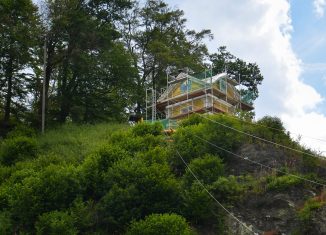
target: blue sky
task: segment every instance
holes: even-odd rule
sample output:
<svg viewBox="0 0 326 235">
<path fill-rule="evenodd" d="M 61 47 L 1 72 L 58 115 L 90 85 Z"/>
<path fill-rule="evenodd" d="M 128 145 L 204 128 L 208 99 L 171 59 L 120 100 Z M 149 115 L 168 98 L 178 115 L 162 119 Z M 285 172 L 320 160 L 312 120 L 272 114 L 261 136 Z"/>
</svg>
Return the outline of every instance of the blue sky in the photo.
<svg viewBox="0 0 326 235">
<path fill-rule="evenodd" d="M 314 11 L 313 5 L 313 1 L 305 1 L 291 0 L 291 9 L 290 13 L 291 15 L 293 28 L 292 39 L 292 45 L 294 51 L 302 61 L 304 70 L 301 76 L 304 82 L 312 86 L 324 97 L 326 97 L 326 19 L 325 15 L 322 17 L 318 17 Z M 318 107 L 323 113 L 326 113 L 326 105 L 324 100 Z"/>
<path fill-rule="evenodd" d="M 295 133 L 301 133 L 301 142 L 307 146 L 320 151 L 326 153 L 326 144 L 309 138 L 313 137 L 326 140 L 326 12 L 326 0 L 190 0 L 166 0 L 173 7 L 177 7 L 183 10 L 188 21 L 188 27 L 196 30 L 211 29 L 215 39 L 209 42 L 208 46 L 211 52 L 215 52 L 218 46 L 225 45 L 231 53 L 249 62 L 256 62 L 261 69 L 264 79 L 263 84 L 259 87 L 260 95 L 255 104 L 255 110 L 257 118 L 267 115 L 280 117 L 288 130 L 292 133 L 294 138 L 299 138 Z"/>
</svg>

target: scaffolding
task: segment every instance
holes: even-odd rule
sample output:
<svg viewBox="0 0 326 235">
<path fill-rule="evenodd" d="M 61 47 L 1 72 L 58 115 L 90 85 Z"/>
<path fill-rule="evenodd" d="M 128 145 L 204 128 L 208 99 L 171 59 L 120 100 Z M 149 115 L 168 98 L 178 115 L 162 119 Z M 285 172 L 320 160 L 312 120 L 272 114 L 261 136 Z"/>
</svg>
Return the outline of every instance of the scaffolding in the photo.
<svg viewBox="0 0 326 235">
<path fill-rule="evenodd" d="M 157 120 L 158 116 L 165 119 L 159 120 L 165 128 L 175 128 L 177 121 L 194 113 L 214 113 L 218 112 L 235 114 L 237 110 L 253 110 L 252 103 L 254 96 L 252 92 L 248 90 L 241 90 L 240 75 L 238 80 L 229 77 L 227 73 L 213 74 L 212 69 L 199 73 L 190 75 L 188 72 L 181 72 L 177 77 L 171 77 L 167 72 L 166 83 L 166 89 L 162 89 L 160 94 L 153 88 L 146 89 L 146 120 L 153 122 Z M 156 115 L 159 113 L 165 113 L 165 116 Z"/>
</svg>

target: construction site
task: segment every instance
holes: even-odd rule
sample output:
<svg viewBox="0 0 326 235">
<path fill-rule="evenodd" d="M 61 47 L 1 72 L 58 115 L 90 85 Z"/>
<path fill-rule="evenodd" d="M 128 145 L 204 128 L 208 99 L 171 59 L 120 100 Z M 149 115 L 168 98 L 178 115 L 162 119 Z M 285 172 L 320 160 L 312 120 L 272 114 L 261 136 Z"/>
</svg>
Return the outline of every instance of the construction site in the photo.
<svg viewBox="0 0 326 235">
<path fill-rule="evenodd" d="M 177 125 L 178 121 L 194 113 L 206 114 L 224 113 L 234 115 L 240 111 L 249 111 L 254 110 L 252 94 L 246 90 L 246 92 L 243 92 L 240 81 L 230 76 L 226 73 L 221 73 L 213 74 L 210 70 L 195 74 L 191 74 L 185 71 L 182 71 L 176 76 L 167 75 L 167 87 L 158 94 L 156 90 L 152 88 L 146 90 L 146 113 L 145 120 L 151 122 L 158 121 L 162 123 L 165 129 L 174 129 Z"/>
</svg>

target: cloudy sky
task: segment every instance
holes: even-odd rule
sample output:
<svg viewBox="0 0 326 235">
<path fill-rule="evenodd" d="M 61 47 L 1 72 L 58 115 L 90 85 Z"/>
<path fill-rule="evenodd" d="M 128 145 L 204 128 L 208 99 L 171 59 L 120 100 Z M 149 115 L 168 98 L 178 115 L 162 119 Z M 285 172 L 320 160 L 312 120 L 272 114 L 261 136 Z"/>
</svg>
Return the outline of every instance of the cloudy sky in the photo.
<svg viewBox="0 0 326 235">
<path fill-rule="evenodd" d="M 291 132 L 301 135 L 302 142 L 313 149 L 326 152 L 326 0 L 207 0 L 167 0 L 172 7 L 177 7 L 184 10 L 190 28 L 198 30 L 206 28 L 211 29 L 215 39 L 209 43 L 210 52 L 215 52 L 218 46 L 225 45 L 231 53 L 250 62 L 256 62 L 260 67 L 265 78 L 260 89 L 260 95 L 255 104 L 257 118 L 267 115 L 279 116 Z M 323 139 L 325 141 L 319 141 L 313 138 Z"/>
</svg>

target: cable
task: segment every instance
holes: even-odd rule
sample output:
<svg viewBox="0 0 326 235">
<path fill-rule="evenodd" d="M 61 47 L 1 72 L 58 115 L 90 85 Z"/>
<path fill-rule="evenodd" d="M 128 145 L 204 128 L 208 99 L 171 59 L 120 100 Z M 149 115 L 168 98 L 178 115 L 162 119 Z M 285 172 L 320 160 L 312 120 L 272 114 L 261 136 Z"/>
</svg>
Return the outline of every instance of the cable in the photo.
<svg viewBox="0 0 326 235">
<path fill-rule="evenodd" d="M 310 180 L 303 177 L 301 177 L 297 175 L 289 173 L 286 172 L 270 166 L 262 164 L 263 163 L 258 162 L 242 156 L 238 154 L 234 153 L 219 146 L 205 139 L 204 139 L 197 135 L 193 134 L 196 138 L 200 139 L 205 142 L 217 148 L 235 156 L 244 160 L 246 160 L 259 166 L 267 168 L 271 170 L 274 170 L 280 173 L 294 177 L 308 182 L 311 183 L 325 187 L 326 185 L 326 184 L 320 183 L 316 181 Z"/>
<path fill-rule="evenodd" d="M 237 129 L 221 123 L 206 117 L 204 116 L 206 115 L 200 115 L 204 118 L 210 121 L 225 127 L 226 128 L 228 128 L 232 130 L 248 136 L 255 138 L 268 143 L 273 144 L 280 147 L 300 153 L 308 155 L 314 157 L 319 157 L 318 155 L 312 154 L 296 149 L 280 144 L 263 138 L 257 136 Z M 185 103 L 180 105 L 189 105 Z M 179 102 L 174 102 L 174 104 L 178 103 Z M 193 106 L 196 108 L 199 106 Z M 205 109 L 207 110 L 206 106 Z"/>
<path fill-rule="evenodd" d="M 257 136 L 237 129 L 221 123 L 215 120 L 210 119 L 202 115 L 202 117 L 215 123 L 224 127 L 240 133 L 246 135 L 260 140 L 268 143 L 273 144 L 277 146 L 285 148 L 296 152 L 308 155 L 314 157 L 318 157 L 317 155 L 308 153 L 303 151 L 286 146 L 269 140 L 267 140 L 263 138 Z"/>
<path fill-rule="evenodd" d="M 252 122 L 241 119 L 235 116 L 222 114 L 225 116 L 241 121 L 249 124 L 263 127 L 268 129 L 275 130 L 282 132 L 285 130 L 283 130 L 278 128 L 270 127 L 269 127 L 265 125 L 259 124 L 256 122 Z M 313 137 L 305 135 L 299 134 L 301 133 L 290 132 L 290 133 L 300 136 L 312 139 L 323 142 L 326 142 L 326 140 Z"/>
<path fill-rule="evenodd" d="M 274 170 L 280 173 L 292 176 L 311 183 L 325 187 L 326 185 L 318 182 L 316 181 L 311 180 L 283 171 L 277 169 L 252 160 L 248 158 L 243 157 L 240 155 L 234 153 L 221 147 L 214 144 L 194 134 L 194 136 L 208 143 L 213 146 L 222 150 L 228 153 L 238 157 L 244 160 L 246 160 L 257 165 L 273 170 Z M 214 120 L 207 118 L 203 115 L 201 115 L 202 117 L 215 123 L 219 124 L 223 126 L 239 132 L 259 139 L 282 147 L 287 148 L 291 150 L 296 151 L 313 156 L 313 157 L 317 157 L 317 156 L 298 150 L 270 141 L 247 133 L 228 126 L 224 124 L 218 122 Z"/>
<path fill-rule="evenodd" d="M 175 149 L 179 157 L 182 161 L 186 167 L 195 179 L 208 194 L 221 208 L 235 220 L 250 232 L 254 234 L 255 235 L 259 235 L 256 233 L 243 222 L 240 220 L 234 215 L 217 200 L 209 191 L 205 186 L 198 178 L 195 173 L 194 173 L 181 155 L 179 151 L 176 149 Z M 168 136 L 164 131 L 164 133 L 168 138 Z"/>
</svg>

